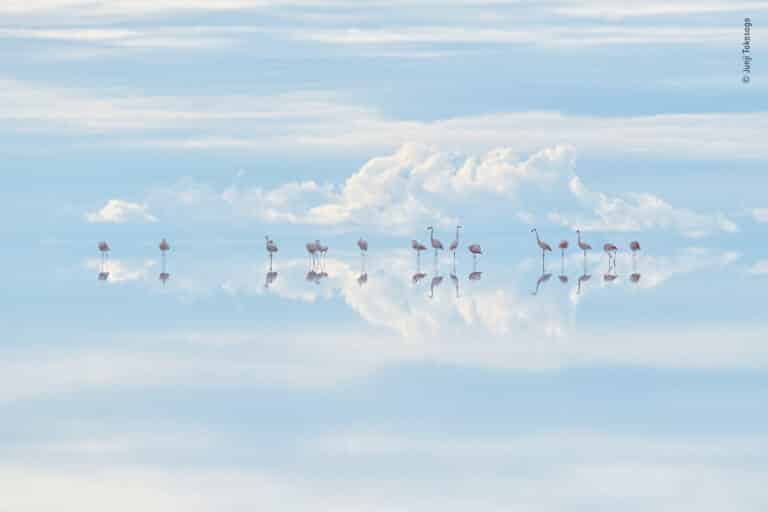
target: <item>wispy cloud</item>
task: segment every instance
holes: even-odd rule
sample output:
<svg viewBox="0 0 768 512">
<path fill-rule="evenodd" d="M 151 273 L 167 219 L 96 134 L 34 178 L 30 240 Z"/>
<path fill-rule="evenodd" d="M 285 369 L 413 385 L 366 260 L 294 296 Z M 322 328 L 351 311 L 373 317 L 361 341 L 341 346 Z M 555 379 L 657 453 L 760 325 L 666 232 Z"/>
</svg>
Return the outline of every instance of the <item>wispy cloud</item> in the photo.
<svg viewBox="0 0 768 512">
<path fill-rule="evenodd" d="M 768 208 L 756 208 L 752 210 L 753 217 L 757 222 L 764 223 L 768 223 Z"/>
<path fill-rule="evenodd" d="M 328 152 L 368 152 L 392 149 L 411 142 L 455 148 L 462 151 L 481 152 L 497 147 L 507 147 L 516 152 L 529 152 L 566 142 L 585 153 L 671 155 L 687 158 L 768 158 L 768 151 L 758 135 L 768 129 L 768 113 L 671 114 L 627 117 L 598 117 L 565 115 L 555 112 L 513 112 L 426 121 L 391 119 L 374 107 L 346 101 L 337 93 L 309 91 L 269 96 L 152 96 L 120 91 L 105 91 L 45 86 L 10 80 L 0 80 L 0 119 L 10 121 L 15 134 L 42 132 L 69 138 L 73 133 L 105 135 L 88 143 L 108 146 L 206 150 L 295 151 L 303 149 Z M 746 125 L 754 128 L 746 133 L 738 127 Z"/>
<path fill-rule="evenodd" d="M 721 214 L 700 214 L 687 209 L 674 207 L 659 197 L 652 194 L 629 193 L 622 197 L 612 197 L 605 194 L 589 190 L 578 176 L 574 176 L 569 183 L 569 188 L 574 197 L 593 213 L 592 217 L 581 214 L 570 215 L 554 212 L 549 215 L 550 220 L 570 227 L 574 229 L 579 228 L 594 231 L 605 231 L 632 232 L 653 229 L 673 230 L 689 237 L 701 237 L 714 232 L 734 232 L 738 230 L 737 224 Z"/>
</svg>

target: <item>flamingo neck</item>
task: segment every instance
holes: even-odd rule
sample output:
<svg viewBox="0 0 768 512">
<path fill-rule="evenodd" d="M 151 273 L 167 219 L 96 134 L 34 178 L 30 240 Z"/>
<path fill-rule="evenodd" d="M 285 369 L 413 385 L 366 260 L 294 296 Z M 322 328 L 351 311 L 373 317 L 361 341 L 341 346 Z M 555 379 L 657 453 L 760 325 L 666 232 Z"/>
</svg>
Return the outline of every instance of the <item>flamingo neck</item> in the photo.
<svg viewBox="0 0 768 512">
<path fill-rule="evenodd" d="M 539 235 L 537 230 L 534 230 L 534 232 L 536 236 L 537 242 L 541 241 L 540 240 Z"/>
</svg>

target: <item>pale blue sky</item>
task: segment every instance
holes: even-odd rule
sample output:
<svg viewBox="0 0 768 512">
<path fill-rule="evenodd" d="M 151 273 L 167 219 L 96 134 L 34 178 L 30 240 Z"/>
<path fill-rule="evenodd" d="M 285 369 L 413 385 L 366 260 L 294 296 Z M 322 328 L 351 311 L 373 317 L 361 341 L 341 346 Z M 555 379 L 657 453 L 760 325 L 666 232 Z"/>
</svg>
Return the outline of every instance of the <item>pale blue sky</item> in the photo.
<svg viewBox="0 0 768 512">
<path fill-rule="evenodd" d="M 768 2 L 464 1 L 40 0 L 0 5 L 0 154 L 6 186 L 0 190 L 5 295 L 1 294 L 0 507 L 12 512 L 220 510 L 533 510 L 765 510 L 768 442 L 764 432 L 768 326 L 764 309 L 768 269 L 766 177 L 768 113 L 761 20 Z M 453 284 L 450 256 L 422 254 L 423 281 L 412 283 L 417 268 L 410 240 L 427 241 L 430 224 L 447 246 L 458 220 L 464 226 Z M 535 225 L 549 244 L 570 240 L 562 284 L 560 254 L 547 255 L 548 279 L 533 296 L 541 271 L 540 254 L 530 230 Z M 325 280 L 309 282 L 305 242 L 319 238 L 329 245 Z M 743 17 L 752 17 L 752 82 L 741 84 Z M 265 289 L 265 233 L 278 244 L 275 282 Z M 614 282 L 606 281 L 607 259 L 600 249 L 607 240 L 620 246 Z M 111 244 L 108 282 L 97 282 L 99 239 Z M 471 242 L 482 243 L 481 281 L 469 281 Z M 166 285 L 159 282 L 161 237 L 171 242 Z M 595 248 L 585 262 L 575 246 L 576 227 Z M 370 240 L 363 286 L 357 237 Z M 634 268 L 627 244 L 636 238 L 644 246 Z"/>
</svg>

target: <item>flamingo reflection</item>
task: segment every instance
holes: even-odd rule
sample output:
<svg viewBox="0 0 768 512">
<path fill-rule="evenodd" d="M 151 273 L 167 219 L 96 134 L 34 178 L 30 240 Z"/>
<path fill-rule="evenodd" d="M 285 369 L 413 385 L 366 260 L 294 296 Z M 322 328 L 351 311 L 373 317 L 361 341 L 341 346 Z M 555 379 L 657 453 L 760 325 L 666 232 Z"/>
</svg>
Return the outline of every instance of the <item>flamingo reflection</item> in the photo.
<svg viewBox="0 0 768 512">
<path fill-rule="evenodd" d="M 460 293 L 459 284 L 459 279 L 457 275 L 456 270 L 455 259 L 452 266 L 452 269 L 449 275 L 450 278 L 454 286 L 455 290 L 455 294 L 456 298 L 459 298 Z"/>
<path fill-rule="evenodd" d="M 430 292 L 429 297 L 431 300 L 434 296 L 434 289 L 439 286 L 442 282 L 444 277 L 437 275 L 432 278 L 430 285 Z"/>
<path fill-rule="evenodd" d="M 542 273 L 542 274 L 538 279 L 536 283 L 536 287 L 534 292 L 532 292 L 532 295 L 536 296 L 538 294 L 541 284 L 546 283 L 551 278 L 552 274 L 550 273 Z"/>
<path fill-rule="evenodd" d="M 581 289 L 582 283 L 589 281 L 591 277 L 591 275 L 585 273 L 579 277 L 577 281 L 577 295 L 581 293 Z"/>
</svg>

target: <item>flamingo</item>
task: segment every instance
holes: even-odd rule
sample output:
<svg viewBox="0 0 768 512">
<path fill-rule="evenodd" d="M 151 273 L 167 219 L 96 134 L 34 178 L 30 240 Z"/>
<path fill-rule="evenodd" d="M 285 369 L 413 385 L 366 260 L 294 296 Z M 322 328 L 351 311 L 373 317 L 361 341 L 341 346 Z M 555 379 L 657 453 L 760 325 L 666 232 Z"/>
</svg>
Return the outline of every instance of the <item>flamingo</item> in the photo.
<svg viewBox="0 0 768 512">
<path fill-rule="evenodd" d="M 636 268 L 636 255 L 641 249 L 640 243 L 637 241 L 631 241 L 630 244 L 630 248 L 632 252 L 633 265 L 633 272 L 630 277 L 631 282 L 636 283 L 640 282 L 641 274 L 637 273 Z"/>
<path fill-rule="evenodd" d="M 457 225 L 456 228 L 456 236 L 454 241 L 450 244 L 449 249 L 453 254 L 453 259 L 455 262 L 456 253 L 459 243 L 459 231 L 462 227 L 461 225 Z"/>
<path fill-rule="evenodd" d="M 592 246 L 586 242 L 582 242 L 581 237 L 581 232 L 580 230 L 576 230 L 578 238 L 577 240 L 577 244 L 579 248 L 583 251 L 584 255 L 584 262 L 586 268 L 586 261 L 587 251 L 592 250 Z"/>
<path fill-rule="evenodd" d="M 481 280 L 482 276 L 482 272 L 478 271 L 474 271 L 469 274 L 468 279 L 471 281 L 477 281 Z"/>
<path fill-rule="evenodd" d="M 170 277 L 170 275 L 167 271 L 166 253 L 170 250 L 170 245 L 164 237 L 158 245 L 161 252 L 162 260 L 162 270 L 159 276 L 159 278 L 165 286 L 167 281 Z"/>
<path fill-rule="evenodd" d="M 308 252 L 310 256 L 310 266 L 314 266 L 315 262 L 316 255 L 318 248 L 317 243 L 315 242 L 308 242 L 306 245 L 306 249 Z"/>
<path fill-rule="evenodd" d="M 442 242 L 438 239 L 434 238 L 434 228 L 430 225 L 427 229 L 430 233 L 430 241 L 433 248 L 435 252 L 435 262 L 437 261 L 438 251 L 444 249 Z"/>
<path fill-rule="evenodd" d="M 423 251 L 427 250 L 427 247 L 416 240 L 412 240 L 411 245 L 412 249 L 416 251 L 417 257 L 417 271 L 419 267 L 420 269 L 420 253 Z"/>
<path fill-rule="evenodd" d="M 107 270 L 107 263 L 109 255 L 110 248 L 109 244 L 105 241 L 98 242 L 98 248 L 100 252 L 101 258 L 99 277 L 99 280 L 105 281 L 108 279 L 109 273 Z"/>
<path fill-rule="evenodd" d="M 415 285 L 426 276 L 426 274 L 422 272 L 418 272 L 412 275 L 412 283 Z"/>
<path fill-rule="evenodd" d="M 326 255 L 328 250 L 328 246 L 324 245 L 321 244 L 319 240 L 316 240 L 316 246 L 321 258 L 324 259 Z"/>
<path fill-rule="evenodd" d="M 278 248 L 276 244 L 267 236 L 265 236 L 265 245 L 269 256 L 270 268 L 272 263 L 273 255 L 274 253 L 278 252 Z"/>
<path fill-rule="evenodd" d="M 368 274 L 364 272 L 362 273 L 361 273 L 357 279 L 357 282 L 360 287 L 367 283 L 368 278 Z"/>
<path fill-rule="evenodd" d="M 476 262 L 476 259 L 478 255 L 482 255 L 482 250 L 480 245 L 478 244 L 472 244 L 468 246 L 469 253 L 470 252 L 473 256 L 473 261 Z"/>
<path fill-rule="evenodd" d="M 634 241 L 630 242 L 630 250 L 632 251 L 633 265 L 633 270 L 635 267 L 636 259 L 636 255 L 641 249 L 640 243 L 637 241 Z"/>
<path fill-rule="evenodd" d="M 608 256 L 609 260 L 609 272 L 615 265 L 615 257 L 618 250 L 617 246 L 611 243 L 605 243 L 603 246 L 604 253 L 605 251 Z"/>
<path fill-rule="evenodd" d="M 568 277 L 564 274 L 565 254 L 569 246 L 569 242 L 566 240 L 562 240 L 558 246 L 561 250 L 561 273 L 558 277 L 560 281 L 564 284 L 568 282 Z"/>
<path fill-rule="evenodd" d="M 536 228 L 534 228 L 530 231 L 536 233 L 537 244 L 542 251 L 542 273 L 544 270 L 544 260 L 546 251 L 551 253 L 552 249 L 550 245 L 540 240 L 538 232 Z"/>
<path fill-rule="evenodd" d="M 368 242 L 361 237 L 357 242 L 357 244 L 362 254 L 366 253 L 368 250 Z"/>
</svg>

